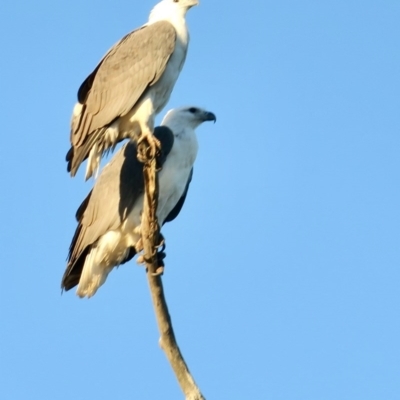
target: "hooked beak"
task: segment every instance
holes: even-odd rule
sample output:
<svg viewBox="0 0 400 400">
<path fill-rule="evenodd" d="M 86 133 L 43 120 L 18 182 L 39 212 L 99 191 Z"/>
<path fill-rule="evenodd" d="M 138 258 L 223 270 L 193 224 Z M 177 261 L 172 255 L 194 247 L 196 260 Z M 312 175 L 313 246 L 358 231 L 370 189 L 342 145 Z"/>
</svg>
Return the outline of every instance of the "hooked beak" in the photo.
<svg viewBox="0 0 400 400">
<path fill-rule="evenodd" d="M 211 112 L 204 112 L 203 120 L 206 121 L 214 121 L 214 123 L 215 123 L 217 119 L 215 114 Z"/>
<path fill-rule="evenodd" d="M 188 2 L 188 5 L 190 8 L 194 6 L 198 6 L 200 2 L 198 1 L 200 0 L 192 0 Z"/>
</svg>

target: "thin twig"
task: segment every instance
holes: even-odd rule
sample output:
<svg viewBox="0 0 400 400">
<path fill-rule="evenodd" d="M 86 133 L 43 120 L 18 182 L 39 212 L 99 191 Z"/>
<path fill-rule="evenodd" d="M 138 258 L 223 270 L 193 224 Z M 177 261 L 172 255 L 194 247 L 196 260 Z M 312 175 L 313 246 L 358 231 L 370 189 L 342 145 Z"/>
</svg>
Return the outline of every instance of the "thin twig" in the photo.
<svg viewBox="0 0 400 400">
<path fill-rule="evenodd" d="M 157 245 L 159 245 L 159 228 L 156 215 L 158 196 L 158 180 L 156 172 L 156 161 L 155 157 L 150 157 L 147 151 L 149 148 L 147 141 L 143 141 L 139 146 L 139 153 L 145 162 L 143 171 L 144 175 L 145 188 L 145 192 L 141 226 L 143 247 L 149 285 L 156 318 L 160 334 L 160 346 L 164 351 L 176 376 L 179 384 L 185 396 L 186 400 L 205 400 L 190 373 L 176 341 L 170 316 L 164 294 L 161 275 L 156 273 L 158 269 L 157 252 Z M 146 153 L 148 157 L 143 157 Z"/>
</svg>

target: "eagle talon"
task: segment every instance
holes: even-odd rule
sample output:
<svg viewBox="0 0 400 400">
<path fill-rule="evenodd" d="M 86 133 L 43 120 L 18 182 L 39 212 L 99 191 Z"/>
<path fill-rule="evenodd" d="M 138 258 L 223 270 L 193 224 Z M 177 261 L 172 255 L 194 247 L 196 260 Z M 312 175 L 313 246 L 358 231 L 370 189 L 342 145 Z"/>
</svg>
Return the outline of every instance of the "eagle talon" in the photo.
<svg viewBox="0 0 400 400">
<path fill-rule="evenodd" d="M 142 134 L 138 140 L 137 145 L 138 143 L 138 160 L 143 163 L 145 163 L 152 160 L 158 156 L 160 152 L 161 148 L 161 143 L 153 134 L 149 133 L 142 132 Z"/>
<path fill-rule="evenodd" d="M 151 256 L 146 258 L 145 254 L 142 254 L 137 257 L 137 264 L 143 264 L 147 263 L 152 262 L 153 257 L 157 257 L 158 265 L 163 267 L 164 265 L 163 260 L 166 256 L 166 254 L 164 251 L 166 247 L 165 241 L 164 237 L 160 234 L 160 236 L 161 240 L 159 244 L 155 246 L 155 250 Z"/>
<path fill-rule="evenodd" d="M 143 258 L 146 264 L 147 263 L 152 263 L 154 255 L 153 257 L 151 256 L 149 257 L 143 256 Z"/>
<path fill-rule="evenodd" d="M 164 267 L 163 266 L 159 266 L 156 270 L 156 271 L 152 273 L 152 276 L 158 276 L 162 275 L 164 271 Z"/>
<path fill-rule="evenodd" d="M 139 255 L 141 256 L 138 256 L 136 261 L 138 265 L 139 264 L 140 265 L 145 264 L 145 260 L 144 255 Z"/>
<path fill-rule="evenodd" d="M 162 235 L 163 234 L 159 234 L 159 238 L 160 240 L 159 244 L 154 247 L 161 252 L 163 252 L 165 249 L 166 248 L 165 239 Z M 162 250 L 159 250 L 160 249 Z"/>
<path fill-rule="evenodd" d="M 154 257 L 159 253 L 154 252 L 152 256 L 148 257 L 147 258 L 145 254 L 138 256 L 137 261 L 138 264 L 142 264 L 151 263 L 153 258 Z"/>
<path fill-rule="evenodd" d="M 152 273 L 152 276 L 158 276 L 163 274 L 164 272 L 165 266 L 164 261 L 163 261 L 166 256 L 166 253 L 163 251 L 159 251 L 156 256 L 157 256 L 157 262 L 158 266 L 155 271 L 155 272 Z"/>
</svg>

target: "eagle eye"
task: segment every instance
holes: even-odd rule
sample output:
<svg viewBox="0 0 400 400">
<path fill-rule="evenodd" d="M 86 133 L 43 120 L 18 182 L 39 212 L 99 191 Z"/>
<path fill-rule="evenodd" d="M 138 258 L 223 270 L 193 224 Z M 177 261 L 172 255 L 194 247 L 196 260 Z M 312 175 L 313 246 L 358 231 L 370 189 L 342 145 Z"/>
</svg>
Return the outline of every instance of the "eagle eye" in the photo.
<svg viewBox="0 0 400 400">
<path fill-rule="evenodd" d="M 195 107 L 190 107 L 192 108 L 189 108 L 188 112 L 189 110 L 189 112 L 194 114 L 195 112 L 196 114 L 197 110 Z"/>
</svg>

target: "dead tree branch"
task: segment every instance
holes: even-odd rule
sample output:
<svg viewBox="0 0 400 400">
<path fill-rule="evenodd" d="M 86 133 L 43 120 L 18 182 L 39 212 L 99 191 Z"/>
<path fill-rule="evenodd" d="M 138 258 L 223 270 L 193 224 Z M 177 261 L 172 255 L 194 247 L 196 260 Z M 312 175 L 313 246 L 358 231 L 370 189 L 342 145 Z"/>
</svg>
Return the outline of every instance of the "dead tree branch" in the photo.
<svg viewBox="0 0 400 400">
<path fill-rule="evenodd" d="M 185 396 L 186 400 L 205 400 L 190 373 L 176 341 L 170 316 L 164 294 L 161 276 L 158 263 L 157 254 L 157 247 L 159 244 L 159 227 L 156 215 L 158 196 L 158 181 L 156 171 L 156 158 L 150 152 L 150 147 L 148 142 L 145 140 L 138 145 L 138 158 L 144 162 L 143 174 L 144 172 L 145 191 L 142 218 L 142 238 L 148 281 L 157 322 L 160 334 L 160 346 L 164 351 Z"/>
</svg>

